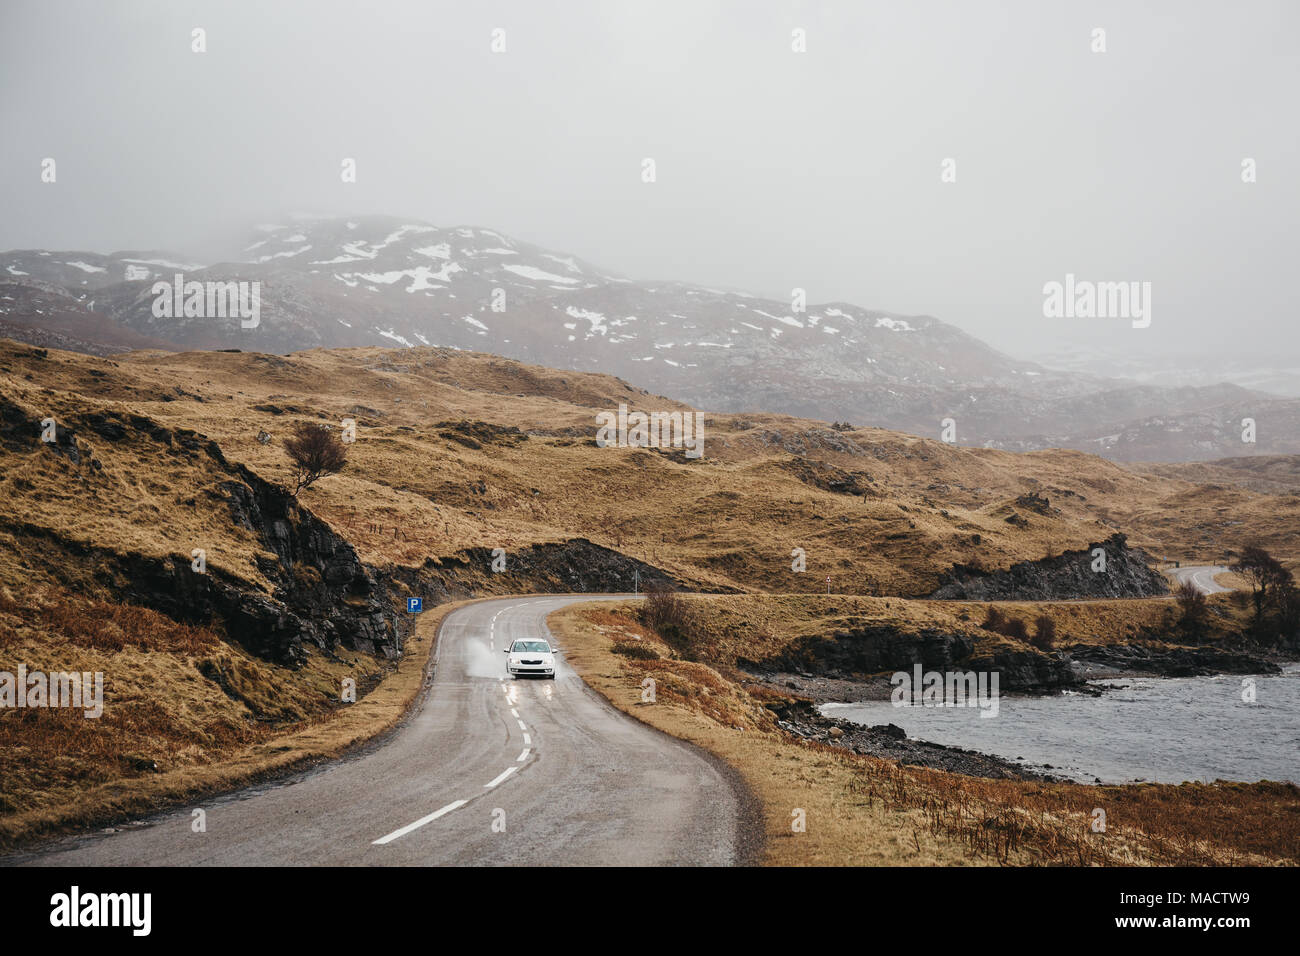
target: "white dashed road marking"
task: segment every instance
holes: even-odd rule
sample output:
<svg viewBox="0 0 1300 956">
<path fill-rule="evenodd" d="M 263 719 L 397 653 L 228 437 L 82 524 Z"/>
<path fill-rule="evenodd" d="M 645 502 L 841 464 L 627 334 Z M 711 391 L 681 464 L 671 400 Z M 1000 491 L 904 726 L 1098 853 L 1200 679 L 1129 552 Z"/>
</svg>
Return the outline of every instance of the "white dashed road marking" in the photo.
<svg viewBox="0 0 1300 956">
<path fill-rule="evenodd" d="M 516 766 L 511 766 L 496 778 L 492 781 L 485 785 L 485 789 L 495 787 L 506 779 L 518 769 Z"/>
<path fill-rule="evenodd" d="M 466 804 L 467 800 L 458 800 L 430 814 L 377 840 L 373 841 L 373 845 L 383 845 L 393 841 L 417 829 Z"/>
</svg>

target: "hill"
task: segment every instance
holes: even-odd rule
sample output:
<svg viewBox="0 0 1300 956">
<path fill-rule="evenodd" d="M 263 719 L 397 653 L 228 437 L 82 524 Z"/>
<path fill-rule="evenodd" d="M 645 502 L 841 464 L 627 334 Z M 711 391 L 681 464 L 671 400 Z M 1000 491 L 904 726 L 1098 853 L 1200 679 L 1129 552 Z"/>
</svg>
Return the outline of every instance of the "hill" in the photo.
<svg viewBox="0 0 1300 956">
<path fill-rule="evenodd" d="M 553 368 L 604 372 L 702 408 L 725 412 L 769 411 L 940 437 L 944 419 L 953 419 L 957 444 L 1021 451 L 1065 446 L 1124 461 L 1183 461 L 1243 454 L 1300 453 L 1299 401 L 1227 384 L 1158 387 L 1052 368 L 1011 357 L 935 317 L 903 315 L 815 297 L 815 290 L 800 290 L 784 300 L 678 282 L 633 280 L 567 253 L 549 250 L 489 229 L 465 226 L 445 228 L 407 219 L 369 215 L 351 219 L 300 219 L 261 226 L 229 261 L 202 264 L 178 253 L 17 250 L 0 254 L 0 331 L 29 343 L 107 354 L 126 348 L 239 349 L 282 354 L 314 348 L 436 346 L 498 354 Z M 155 283 L 173 284 L 179 274 L 185 281 L 259 283 L 259 313 L 255 323 L 180 310 L 156 314 Z M 1256 443 L 1241 442 L 1242 418 L 1256 420 Z M 53 291 L 63 296 L 56 307 L 45 301 Z"/>
<path fill-rule="evenodd" d="M 0 719 L 5 809 L 39 815 L 93 783 L 102 789 L 233 761 L 242 767 L 286 733 L 336 717 L 344 677 L 365 697 L 407 656 L 414 628 L 404 598 L 420 595 L 430 607 L 473 595 L 538 591 L 624 591 L 656 581 L 734 595 L 826 592 L 867 595 L 921 597 L 935 591 L 956 565 L 990 571 L 1078 552 L 1123 533 L 1134 550 L 1120 564 L 1142 564 L 1145 555 L 1207 563 L 1254 539 L 1296 562 L 1300 497 L 1140 472 L 1071 450 L 1024 454 L 965 448 L 879 429 L 854 429 L 780 415 L 705 414 L 704 456 L 693 460 L 678 449 L 597 447 L 595 415 L 615 410 L 686 411 L 687 407 L 605 375 L 552 370 L 489 355 L 437 348 L 314 350 L 292 354 L 144 351 L 100 357 L 0 340 L 0 663 L 104 672 L 111 708 L 99 722 L 48 709 Z M 293 497 L 282 439 L 301 420 L 343 427 L 356 422 L 347 467 Z M 888 612 L 901 628 L 934 604 L 896 601 Z M 791 570 L 795 548 L 805 552 L 806 572 Z M 505 571 L 492 571 L 495 549 L 504 549 Z"/>
</svg>

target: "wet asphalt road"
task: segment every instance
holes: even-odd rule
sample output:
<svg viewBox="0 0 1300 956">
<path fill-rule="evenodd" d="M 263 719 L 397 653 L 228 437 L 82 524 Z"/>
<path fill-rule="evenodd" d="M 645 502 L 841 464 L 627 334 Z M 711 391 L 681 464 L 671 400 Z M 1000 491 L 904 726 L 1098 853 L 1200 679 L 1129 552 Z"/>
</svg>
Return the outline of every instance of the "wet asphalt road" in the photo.
<svg viewBox="0 0 1300 956">
<path fill-rule="evenodd" d="M 505 646 L 518 637 L 549 636 L 544 617 L 570 602 L 593 600 L 581 595 L 509 598 L 470 605 L 451 613 L 443 623 L 433 684 L 416 712 L 383 744 L 286 779 L 195 804 L 206 811 L 206 833 L 191 832 L 193 805 L 103 834 L 67 839 L 2 862 L 35 865 L 727 865 L 747 861 L 756 837 L 752 801 L 730 771 L 691 746 L 664 735 L 614 710 L 567 667 L 560 647 L 557 680 L 505 680 Z"/>
</svg>

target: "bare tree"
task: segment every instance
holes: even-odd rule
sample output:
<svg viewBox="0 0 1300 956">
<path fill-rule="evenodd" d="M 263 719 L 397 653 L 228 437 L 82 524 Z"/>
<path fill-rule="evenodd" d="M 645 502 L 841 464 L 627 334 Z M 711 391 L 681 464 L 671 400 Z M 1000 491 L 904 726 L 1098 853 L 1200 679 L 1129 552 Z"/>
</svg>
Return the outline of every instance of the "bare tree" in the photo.
<svg viewBox="0 0 1300 956">
<path fill-rule="evenodd" d="M 1242 548 L 1240 556 L 1232 563 L 1231 568 L 1246 577 L 1251 583 L 1255 614 L 1255 624 L 1258 628 L 1262 623 L 1264 609 L 1270 586 L 1277 580 L 1282 568 L 1279 562 L 1262 547 L 1255 545 L 1248 545 Z"/>
<path fill-rule="evenodd" d="M 346 450 L 342 442 L 324 425 L 312 422 L 296 422 L 291 435 L 283 440 L 284 447 L 294 467 L 295 488 L 293 493 L 295 497 L 303 490 L 324 476 L 338 472 L 347 464 Z"/>
<path fill-rule="evenodd" d="M 1244 548 L 1232 568 L 1250 579 L 1255 613 L 1253 624 L 1256 632 L 1261 638 L 1270 634 L 1277 638 L 1290 638 L 1300 627 L 1300 591 L 1297 587 L 1293 573 L 1262 547 L 1252 545 Z M 1265 613 L 1270 609 L 1276 611 L 1275 628 L 1266 626 Z"/>
</svg>

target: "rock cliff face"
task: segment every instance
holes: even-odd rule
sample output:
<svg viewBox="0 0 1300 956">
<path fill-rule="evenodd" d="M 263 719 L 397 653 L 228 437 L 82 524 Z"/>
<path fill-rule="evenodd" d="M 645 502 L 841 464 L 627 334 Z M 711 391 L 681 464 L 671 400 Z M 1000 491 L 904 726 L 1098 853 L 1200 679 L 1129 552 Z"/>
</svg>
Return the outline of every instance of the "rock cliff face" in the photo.
<svg viewBox="0 0 1300 956">
<path fill-rule="evenodd" d="M 1219 674 L 1273 674 L 1282 671 L 1277 663 L 1249 650 L 1208 647 L 1154 648 L 1135 645 L 1079 646 L 1070 652 L 1072 658 L 1091 672 L 1129 674 L 1153 674 L 1164 677 L 1189 677 Z"/>
<path fill-rule="evenodd" d="M 937 599 L 994 601 L 999 600 L 1034 600 L 1041 601 L 1098 598 L 1151 597 L 1169 593 L 1168 584 L 1162 575 L 1147 566 L 1144 553 L 1128 548 L 1125 534 L 1117 533 L 1104 541 L 1090 544 L 1086 550 L 1068 551 L 1048 559 L 1019 563 L 1005 570 L 988 572 L 958 564 L 940 577 L 940 587 L 928 596 Z M 1093 552 L 1099 548 L 1105 551 L 1105 570 L 1092 570 L 1096 559 Z"/>
<path fill-rule="evenodd" d="M 758 662 L 738 659 L 739 667 L 758 673 L 789 672 L 849 680 L 887 672 L 910 671 L 919 663 L 925 671 L 997 671 L 1002 691 L 1042 692 L 1077 686 L 1084 682 L 1065 655 L 1000 649 L 997 653 L 975 656 L 975 644 L 969 637 L 928 629 L 914 636 L 884 626 L 836 631 L 828 636 L 809 636 L 794 642 L 781 653 Z"/>
<path fill-rule="evenodd" d="M 398 657 L 409 622 L 398 612 L 400 598 L 367 566 L 360 561 L 353 547 L 282 489 L 263 480 L 241 466 L 236 469 L 239 478 L 219 484 L 228 501 L 233 522 L 257 534 L 265 548 L 276 556 L 277 561 L 264 560 L 258 569 L 277 585 L 268 609 L 259 600 L 230 609 L 226 617 L 244 625 L 243 633 L 232 632 L 231 636 L 267 657 L 296 659 L 304 641 L 326 649 L 338 645 L 388 657 Z"/>
<path fill-rule="evenodd" d="M 243 466 L 229 463 L 215 442 L 190 430 L 169 428 L 148 417 L 103 410 L 72 416 L 57 426 L 54 443 L 41 443 L 39 421 L 15 402 L 0 401 L 0 439 L 8 451 L 56 453 L 83 469 L 101 470 L 100 461 L 87 453 L 85 439 L 100 448 L 138 439 L 154 443 L 162 453 L 188 461 L 201 460 L 217 480 L 208 493 L 225 501 L 232 523 L 253 533 L 268 554 L 257 567 L 272 590 L 229 570 L 209 565 L 201 574 L 181 555 L 148 555 L 116 550 L 110 542 L 92 544 L 63 530 L 10 520 L 6 529 L 23 543 L 24 558 L 47 578 L 75 591 L 77 577 L 88 574 L 113 599 L 152 608 L 180 622 L 218 625 L 229 638 L 265 659 L 291 665 L 303 662 L 307 643 L 328 650 L 340 645 L 388 657 L 399 655 L 407 623 L 395 609 L 398 600 L 372 570 L 363 565 L 350 545 L 281 488 L 262 479 Z"/>
<path fill-rule="evenodd" d="M 789 671 L 841 678 L 849 678 L 888 671 L 909 670 L 919 662 L 925 670 L 944 670 L 969 657 L 974 649 L 973 642 L 962 636 L 927 630 L 915 636 L 882 626 L 835 631 L 829 636 L 808 636 L 793 642 L 779 654 L 757 663 L 741 660 L 740 666 L 775 671 Z"/>
<path fill-rule="evenodd" d="M 982 672 L 999 672 L 1000 689 L 1028 693 L 1048 693 L 1083 685 L 1085 681 L 1066 654 L 1054 652 L 1041 653 L 1029 650 L 1004 650 L 994 653 L 968 658 L 961 669 Z"/>
<path fill-rule="evenodd" d="M 505 568 L 501 573 L 492 572 L 493 554 L 489 548 L 473 548 L 448 556 L 428 558 L 419 568 L 397 567 L 385 570 L 384 574 L 399 582 L 413 594 L 423 596 L 426 607 L 451 600 L 457 595 L 478 595 L 528 593 L 630 593 L 636 588 L 643 592 L 651 583 L 673 587 L 683 585 L 700 591 L 695 582 L 680 582 L 660 569 L 582 538 L 575 538 L 561 542 L 538 544 L 511 551 L 505 556 Z"/>
</svg>

